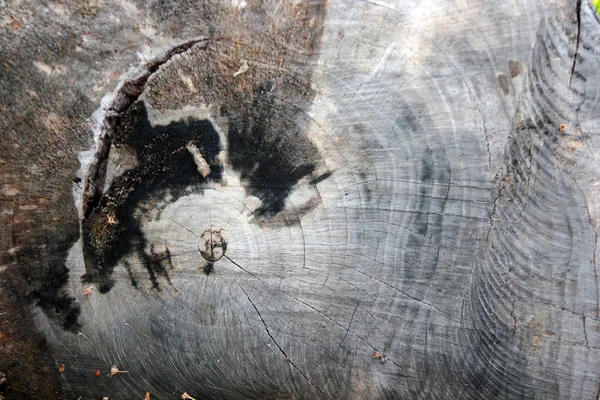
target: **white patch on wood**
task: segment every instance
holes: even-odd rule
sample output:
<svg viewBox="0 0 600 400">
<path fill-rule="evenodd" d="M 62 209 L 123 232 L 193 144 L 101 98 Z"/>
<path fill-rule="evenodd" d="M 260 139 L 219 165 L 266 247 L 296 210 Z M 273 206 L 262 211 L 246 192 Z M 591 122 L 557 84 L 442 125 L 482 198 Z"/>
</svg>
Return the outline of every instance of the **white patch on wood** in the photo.
<svg viewBox="0 0 600 400">
<path fill-rule="evenodd" d="M 8 197 L 12 197 L 17 195 L 20 194 L 20 191 L 8 184 L 4 184 L 2 187 L 2 189 L 0 191 L 1 194 Z"/>
<path fill-rule="evenodd" d="M 33 63 L 36 68 L 41 72 L 46 74 L 47 75 L 57 74 L 61 75 L 66 73 L 66 69 L 64 66 L 60 65 L 49 65 L 39 61 L 34 61 Z"/>
<path fill-rule="evenodd" d="M 46 73 L 44 74 L 50 75 L 52 72 L 52 67 L 44 63 L 38 61 L 34 61 L 33 63 L 36 68 L 41 72 Z"/>
<path fill-rule="evenodd" d="M 244 203 L 245 204 L 248 211 L 247 217 L 252 217 L 252 213 L 262 205 L 262 201 L 257 197 L 252 195 L 250 195 L 245 198 Z"/>
<path fill-rule="evenodd" d="M 377 75 L 384 70 L 387 63 L 394 49 L 395 43 L 391 43 L 387 48 L 384 54 L 381 58 L 379 62 L 371 72 L 371 76 L 373 77 Z"/>
<path fill-rule="evenodd" d="M 233 74 L 233 77 L 239 76 L 239 75 L 243 74 L 248 71 L 249 67 L 248 62 L 245 60 L 241 60 L 240 68 Z"/>
<path fill-rule="evenodd" d="M 197 87 L 194 84 L 191 78 L 187 75 L 180 69 L 177 70 L 178 75 L 181 80 L 192 93 L 197 93 L 198 91 Z"/>
<path fill-rule="evenodd" d="M 211 118 L 211 111 L 207 106 L 203 107 L 195 107 L 187 106 L 178 110 L 158 110 L 150 107 L 146 101 L 147 112 L 148 114 L 148 119 L 152 127 L 161 126 L 166 126 L 174 122 L 182 121 L 184 122 L 191 118 L 198 120 L 209 120 L 215 127 L 216 125 L 215 121 Z M 140 99 L 145 100 L 144 94 L 141 94 Z"/>
<path fill-rule="evenodd" d="M 242 10 L 247 7 L 248 3 L 246 1 L 242 0 L 233 0 L 232 2 L 232 6 Z"/>
</svg>

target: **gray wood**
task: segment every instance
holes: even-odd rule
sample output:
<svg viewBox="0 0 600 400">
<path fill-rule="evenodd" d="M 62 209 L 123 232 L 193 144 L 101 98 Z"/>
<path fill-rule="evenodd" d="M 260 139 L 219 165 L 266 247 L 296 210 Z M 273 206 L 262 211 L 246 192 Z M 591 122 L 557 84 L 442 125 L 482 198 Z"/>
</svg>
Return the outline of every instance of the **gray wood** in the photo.
<svg viewBox="0 0 600 400">
<path fill-rule="evenodd" d="M 2 2 L 0 121 L 1 252 L 0 295 L 0 394 L 6 398 L 141 399 L 149 391 L 152 399 L 178 399 L 185 391 L 194 398 L 469 399 L 599 399 L 600 334 L 598 273 L 596 268 L 597 224 L 600 216 L 598 146 L 600 82 L 600 22 L 590 1 L 328 1 L 147 2 L 108 0 L 58 3 Z M 128 372 L 109 376 L 111 365 Z"/>
</svg>

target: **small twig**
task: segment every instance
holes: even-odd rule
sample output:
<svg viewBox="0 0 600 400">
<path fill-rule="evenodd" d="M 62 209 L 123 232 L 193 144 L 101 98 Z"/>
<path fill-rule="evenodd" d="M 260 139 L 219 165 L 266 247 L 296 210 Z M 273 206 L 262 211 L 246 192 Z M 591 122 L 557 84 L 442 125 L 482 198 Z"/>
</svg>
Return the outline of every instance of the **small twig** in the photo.
<svg viewBox="0 0 600 400">
<path fill-rule="evenodd" d="M 93 287 L 92 286 L 85 289 L 84 294 L 85 295 L 88 297 L 88 301 L 89 301 L 92 308 L 95 309 L 95 308 L 91 300 L 91 296 L 93 289 Z"/>
<path fill-rule="evenodd" d="M 129 371 L 125 371 L 119 370 L 117 366 L 115 365 L 114 364 L 111 368 L 110 372 L 108 376 L 111 377 L 119 373 L 129 373 Z"/>
</svg>

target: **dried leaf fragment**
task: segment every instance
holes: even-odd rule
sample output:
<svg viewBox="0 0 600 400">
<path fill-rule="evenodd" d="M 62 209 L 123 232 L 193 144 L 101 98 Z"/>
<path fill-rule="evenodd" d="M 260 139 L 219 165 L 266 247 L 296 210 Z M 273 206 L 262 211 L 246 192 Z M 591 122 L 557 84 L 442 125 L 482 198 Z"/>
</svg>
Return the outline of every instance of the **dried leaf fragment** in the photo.
<svg viewBox="0 0 600 400">
<path fill-rule="evenodd" d="M 59 372 L 62 373 L 65 371 L 65 365 L 63 364 L 61 364 L 59 368 Z"/>
<path fill-rule="evenodd" d="M 387 356 L 384 354 L 378 351 L 376 351 L 373 356 L 374 359 L 379 359 L 381 363 L 385 363 L 386 359 L 387 361 Z"/>
<path fill-rule="evenodd" d="M 11 22 L 10 24 L 12 28 L 19 31 L 23 29 L 23 26 L 21 22 L 11 17 Z"/>
</svg>

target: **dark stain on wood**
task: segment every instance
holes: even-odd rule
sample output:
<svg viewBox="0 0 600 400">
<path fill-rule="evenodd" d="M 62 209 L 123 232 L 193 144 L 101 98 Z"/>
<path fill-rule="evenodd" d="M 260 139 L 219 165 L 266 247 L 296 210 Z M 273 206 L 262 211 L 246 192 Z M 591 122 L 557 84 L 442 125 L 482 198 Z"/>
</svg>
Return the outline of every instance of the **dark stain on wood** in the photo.
<svg viewBox="0 0 600 400">
<path fill-rule="evenodd" d="M 147 241 L 141 229 L 139 217 L 134 216 L 134 212 L 138 207 L 153 198 L 160 198 L 169 193 L 173 194 L 172 201 L 183 195 L 183 191 L 175 190 L 194 185 L 197 191 L 201 191 L 200 184 L 207 181 L 220 182 L 223 169 L 217 158 L 221 148 L 221 142 L 218 134 L 209 121 L 191 119 L 186 122 L 178 121 L 165 126 L 152 127 L 149 122 L 147 112 L 143 103 L 136 103 L 127 113 L 126 119 L 114 140 L 114 146 L 124 145 L 134 150 L 137 155 L 139 166 L 125 172 L 114 180 L 109 189 L 101 198 L 99 204 L 82 224 L 83 234 L 83 246 L 86 274 L 82 277 L 83 281 L 97 284 L 101 293 L 109 292 L 114 283 L 110 277 L 114 268 L 124 255 L 134 252 L 138 254 L 148 272 L 154 288 L 159 289 L 158 275 L 168 279 L 168 270 L 162 266 L 163 257 L 153 252 L 147 253 Z M 191 153 L 184 147 L 190 143 L 199 148 L 210 168 L 210 172 L 205 178 L 201 175 Z M 132 279 L 132 285 L 137 286 L 136 281 Z"/>
<path fill-rule="evenodd" d="M 19 186 L 19 200 L 29 205 L 36 203 L 38 197 L 52 193 L 52 198 L 37 211 L 15 214 L 2 231 L 2 250 L 17 249 L 9 255 L 2 255 L 2 265 L 11 264 L 6 273 L 0 273 L 0 311 L 3 333 L 14 329 L 15 335 L 2 336 L 10 346 L 0 349 L 0 370 L 5 373 L 8 381 L 0 392 L 7 399 L 66 398 L 60 391 L 61 382 L 67 387 L 79 378 L 61 377 L 70 381 L 60 381 L 50 352 L 42 342 L 30 313 L 29 304 L 34 301 L 53 320 L 72 332 L 78 331 L 74 317 L 80 312 L 77 302 L 64 294 L 68 276 L 65 266 L 67 252 L 79 237 L 78 223 L 71 188 L 80 182 L 70 182 L 78 166 L 76 153 L 90 146 L 89 117 L 97 106 L 96 85 L 104 92 L 111 90 L 108 77 L 115 78 L 135 60 L 134 52 L 124 52 L 139 36 L 138 18 L 123 14 L 122 10 L 108 7 L 86 19 L 78 12 L 73 12 L 67 25 L 45 13 L 41 5 L 29 8 L 30 26 L 16 37 L 3 35 L 1 41 L 5 46 L 6 53 L 0 64 L 0 81 L 12 90 L 0 92 L 0 109 L 4 112 L 1 124 L 7 136 L 1 143 L 2 165 L 1 181 Z M 281 56 L 281 68 L 288 68 L 290 63 L 317 51 L 326 7 L 323 1 L 300 4 L 282 4 L 290 18 L 274 18 L 263 10 L 263 4 L 249 4 L 243 18 L 229 16 L 230 7 L 214 2 L 205 2 L 200 6 L 194 2 L 169 0 L 146 9 L 147 17 L 158 22 L 160 36 L 187 38 L 204 34 L 204 27 L 215 36 L 224 34 L 237 44 L 243 40 L 253 44 L 258 57 L 265 57 L 265 51 Z M 34 58 L 52 65 L 69 65 L 70 73 L 65 76 L 40 74 L 32 64 Z M 120 207 L 110 204 L 108 209 L 94 208 L 96 223 L 105 223 L 107 233 L 125 223 L 116 217 L 119 224 L 107 224 L 109 215 L 101 213 Z M 69 123 L 59 129 L 44 128 L 43 121 L 50 111 Z M 290 394 L 258 389 L 250 384 L 246 393 L 261 393 L 261 398 L 285 397 Z M 84 36 L 89 34 L 98 39 L 93 48 L 81 47 Z M 115 16 L 118 23 L 107 32 L 104 19 L 106 15 Z M 61 5 L 61 13 L 75 10 L 76 2 L 68 1 Z M 203 22 L 198 24 L 169 24 L 191 18 Z M 141 185 L 128 187 L 137 195 Z M 83 374 L 93 376 L 93 369 Z M 18 14 L 22 7 L 10 11 Z M 131 273 L 132 284 L 138 284 Z M 95 390 L 87 383 L 86 390 Z M 215 75 L 214 81 L 222 79 Z"/>
<path fill-rule="evenodd" d="M 202 268 L 202 270 L 206 275 L 210 275 L 214 270 L 214 262 L 206 262 Z"/>
<path fill-rule="evenodd" d="M 508 64 L 511 78 L 514 78 L 520 75 L 521 74 L 521 70 L 520 63 L 517 61 L 510 60 Z"/>
<path fill-rule="evenodd" d="M 510 93 L 509 82 L 508 78 L 506 75 L 502 74 L 500 74 L 497 79 L 498 79 L 498 83 L 504 95 L 508 95 Z"/>
<path fill-rule="evenodd" d="M 284 209 L 285 201 L 295 184 L 304 177 L 314 172 L 317 163 L 321 158 L 318 150 L 304 133 L 304 127 L 297 125 L 297 115 L 300 111 L 284 103 L 276 101 L 276 93 L 271 90 L 274 83 L 268 81 L 256 86 L 253 101 L 245 105 L 241 118 L 230 118 L 230 126 L 228 132 L 228 157 L 233 168 L 240 172 L 242 180 L 246 180 L 248 193 L 261 199 L 263 205 L 254 212 L 258 215 L 275 215 Z"/>
<path fill-rule="evenodd" d="M 172 203 L 185 194 L 184 188 L 193 186 L 193 192 L 202 193 L 202 184 L 208 181 L 221 182 L 224 167 L 218 158 L 222 145 L 218 134 L 210 121 L 190 119 L 186 122 L 178 121 L 165 126 L 151 127 L 144 103 L 138 101 L 127 113 L 113 141 L 114 147 L 125 146 L 136 154 L 139 165 L 117 177 L 89 216 L 83 222 L 83 246 L 86 274 L 81 278 L 85 282 L 97 284 L 101 293 L 107 293 L 114 285 L 111 276 L 115 267 L 125 255 L 136 253 L 148 272 L 153 288 L 160 290 L 159 276 L 170 282 L 169 269 L 162 266 L 169 257 L 152 249 L 148 252 L 148 243 L 142 230 L 140 216 L 134 216 L 136 209 L 147 213 L 152 207 L 152 199 L 160 199 L 170 192 Z M 275 94 L 270 91 L 271 83 L 267 81 L 256 88 L 253 102 L 242 108 L 241 116 L 230 115 L 225 105 L 221 113 L 229 119 L 227 156 L 232 168 L 239 172 L 248 194 L 258 197 L 263 205 L 253 213 L 257 216 L 273 217 L 284 210 L 286 199 L 298 182 L 315 171 L 316 165 L 322 160 L 318 150 L 304 133 L 304 126 L 296 125 L 298 110 L 275 100 Z M 193 157 L 186 148 L 190 143 L 199 148 L 210 168 L 210 174 L 204 178 L 198 171 Z M 315 185 L 331 176 L 330 171 L 313 178 L 310 184 Z M 205 257 L 210 262 L 202 268 L 207 275 L 212 271 L 217 260 Z M 133 287 L 139 285 L 128 268 Z M 234 104 L 234 109 L 239 109 L 239 104 Z"/>
</svg>

